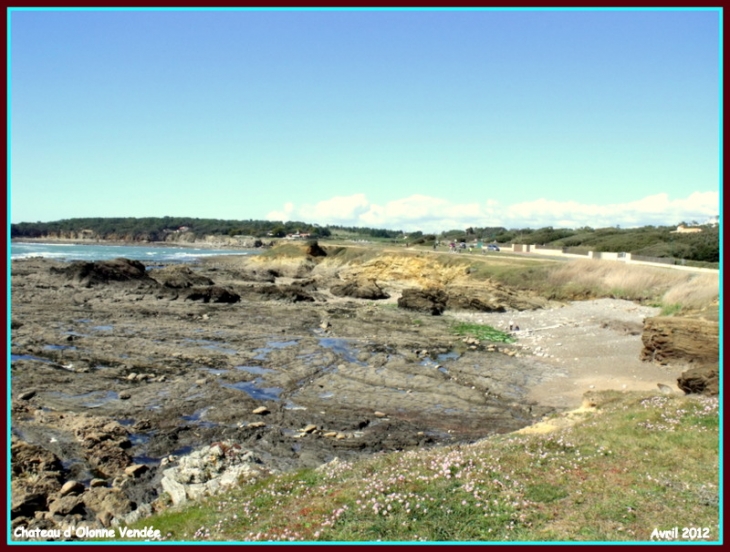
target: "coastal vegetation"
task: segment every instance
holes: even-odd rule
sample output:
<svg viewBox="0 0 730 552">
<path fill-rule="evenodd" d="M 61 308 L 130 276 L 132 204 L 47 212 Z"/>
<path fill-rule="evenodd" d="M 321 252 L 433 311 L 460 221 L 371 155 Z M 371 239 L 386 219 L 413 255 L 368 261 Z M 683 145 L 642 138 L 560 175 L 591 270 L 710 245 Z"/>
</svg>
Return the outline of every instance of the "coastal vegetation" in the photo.
<svg viewBox="0 0 730 552">
<path fill-rule="evenodd" d="M 467 323 L 459 323 L 454 326 L 454 332 L 456 335 L 472 337 L 481 340 L 493 342 L 497 342 L 510 343 L 516 340 L 509 334 L 496 329 L 487 325 Z"/>
<path fill-rule="evenodd" d="M 322 225 L 297 221 L 225 220 L 182 217 L 162 217 L 128 218 L 78 218 L 49 222 L 24 222 L 11 225 L 11 238 L 40 238 L 52 236 L 87 234 L 96 238 L 136 241 L 166 241 L 170 234 L 185 233 L 200 237 L 209 235 L 232 236 L 240 235 L 261 238 L 279 238 L 298 233 L 321 239 L 408 243 L 412 245 L 432 246 L 436 241 L 531 244 L 581 253 L 591 250 L 599 252 L 624 252 L 650 257 L 683 259 L 687 261 L 710 263 L 719 263 L 719 225 L 693 225 L 697 232 L 676 232 L 676 226 L 648 226 L 624 229 L 615 227 L 603 228 L 556 229 L 552 227 L 512 229 L 500 227 L 472 227 L 430 234 L 364 227 L 348 227 L 333 225 Z"/>
<path fill-rule="evenodd" d="M 699 528 L 701 540 L 719 540 L 718 398 L 605 391 L 590 397 L 590 407 L 572 413 L 575 424 L 562 428 L 563 414 L 530 431 L 494 436 L 475 443 L 416 451 L 381 454 L 355 462 L 333 461 L 319 468 L 274 475 L 237 485 L 233 490 L 182 508 L 169 508 L 139 522 L 133 527 L 154 526 L 166 541 L 431 541 L 649 541 L 680 524 Z"/>
<path fill-rule="evenodd" d="M 661 307 L 674 314 L 691 311 L 703 310 L 717 313 L 719 301 L 719 274 L 672 270 L 666 268 L 592 259 L 576 259 L 568 261 L 561 261 L 514 256 L 456 255 L 444 253 L 429 256 L 428 261 L 433 268 L 441 273 L 450 273 L 459 267 L 470 280 L 479 281 L 489 280 L 521 291 L 532 292 L 551 300 L 574 300 L 593 299 L 606 297 L 636 301 L 643 304 Z M 380 249 L 352 247 L 327 246 L 328 262 L 340 264 L 362 264 L 374 261 L 384 254 Z M 272 249 L 265 254 L 275 257 L 280 249 L 290 255 L 304 255 L 303 249 L 284 245 Z M 425 252 L 401 251 L 401 259 L 418 258 L 425 256 Z"/>
</svg>

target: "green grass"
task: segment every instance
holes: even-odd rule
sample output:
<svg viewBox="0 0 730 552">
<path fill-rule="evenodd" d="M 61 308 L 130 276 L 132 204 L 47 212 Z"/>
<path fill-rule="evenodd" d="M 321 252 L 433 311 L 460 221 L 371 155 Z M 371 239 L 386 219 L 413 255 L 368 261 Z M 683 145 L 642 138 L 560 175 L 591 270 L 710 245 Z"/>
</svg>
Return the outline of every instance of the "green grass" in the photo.
<svg viewBox="0 0 730 552">
<path fill-rule="evenodd" d="M 682 304 L 666 304 L 668 305 L 663 305 L 660 314 L 662 316 L 670 316 L 675 314 L 679 314 L 683 309 Z"/>
<path fill-rule="evenodd" d="M 181 510 L 169 509 L 139 522 L 134 527 L 152 526 L 160 530 L 165 541 L 378 541 L 505 541 L 600 541 L 647 542 L 654 528 L 662 530 L 684 525 L 710 528 L 711 541 L 719 538 L 718 400 L 699 396 L 675 396 L 609 391 L 595 395 L 598 410 L 573 426 L 552 433 L 499 435 L 473 444 L 376 455 L 354 463 L 336 462 L 318 468 L 271 476 L 253 483 L 244 483 L 230 491 Z"/>
<path fill-rule="evenodd" d="M 488 325 L 484 325 L 471 323 L 459 323 L 453 326 L 452 330 L 456 335 L 474 337 L 480 340 L 486 341 L 507 343 L 511 343 L 516 340 L 509 334 L 496 329 Z"/>
</svg>

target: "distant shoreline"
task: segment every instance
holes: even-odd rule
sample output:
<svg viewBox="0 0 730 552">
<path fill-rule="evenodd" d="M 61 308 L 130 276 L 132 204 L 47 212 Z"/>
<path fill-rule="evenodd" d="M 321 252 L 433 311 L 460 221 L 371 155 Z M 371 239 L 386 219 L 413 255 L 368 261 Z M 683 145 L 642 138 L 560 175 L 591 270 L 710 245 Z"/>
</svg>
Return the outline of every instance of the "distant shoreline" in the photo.
<svg viewBox="0 0 730 552">
<path fill-rule="evenodd" d="M 76 245 L 104 245 L 127 246 L 146 246 L 159 247 L 182 248 L 219 249 L 235 249 L 248 250 L 257 248 L 236 243 L 222 242 L 176 242 L 154 241 L 135 241 L 115 240 L 93 239 L 71 239 L 47 237 L 39 238 L 24 238 L 11 238 L 11 243 L 24 244 L 39 244 L 46 243 Z"/>
</svg>

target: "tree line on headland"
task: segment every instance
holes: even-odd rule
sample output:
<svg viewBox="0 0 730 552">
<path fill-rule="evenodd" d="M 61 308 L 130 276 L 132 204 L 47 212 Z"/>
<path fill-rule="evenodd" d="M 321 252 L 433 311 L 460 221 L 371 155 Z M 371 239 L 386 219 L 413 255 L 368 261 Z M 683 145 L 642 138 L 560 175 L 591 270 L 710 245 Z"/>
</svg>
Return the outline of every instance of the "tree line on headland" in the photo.
<svg viewBox="0 0 730 552">
<path fill-rule="evenodd" d="M 719 261 L 719 225 L 690 225 L 696 232 L 677 232 L 676 226 L 647 226 L 625 229 L 614 227 L 596 229 L 588 227 L 570 229 L 547 227 L 536 229 L 507 229 L 503 227 L 473 227 L 443 231 L 439 234 L 425 234 L 419 231 L 406 233 L 397 230 L 329 225 L 324 226 L 296 221 L 232 220 L 206 219 L 183 217 L 153 217 L 139 218 L 125 217 L 121 218 L 77 218 L 48 222 L 23 223 L 11 224 L 11 239 L 40 238 L 86 233 L 95 238 L 131 241 L 169 241 L 170 234 L 190 233 L 200 237 L 212 235 L 267 237 L 281 238 L 293 234 L 304 234 L 316 239 L 343 237 L 366 240 L 404 240 L 411 244 L 431 245 L 436 241 L 515 243 L 543 245 L 552 248 L 566 248 L 621 252 L 654 257 L 670 257 L 715 263 Z"/>
</svg>

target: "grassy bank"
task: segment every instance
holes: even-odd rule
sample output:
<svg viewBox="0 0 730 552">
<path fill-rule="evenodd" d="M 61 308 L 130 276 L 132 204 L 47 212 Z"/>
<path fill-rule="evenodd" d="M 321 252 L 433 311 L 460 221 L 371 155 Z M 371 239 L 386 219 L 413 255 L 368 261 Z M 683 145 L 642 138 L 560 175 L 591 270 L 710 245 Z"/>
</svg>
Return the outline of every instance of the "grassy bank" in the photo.
<svg viewBox="0 0 730 552">
<path fill-rule="evenodd" d="M 154 526 L 166 541 L 630 541 L 649 541 L 653 530 L 668 530 L 676 526 L 708 528 L 709 540 L 718 540 L 719 507 L 718 484 L 718 400 L 703 397 L 611 392 L 601 392 L 592 399 L 598 408 L 585 414 L 575 425 L 544 434 L 510 434 L 492 437 L 474 444 L 378 455 L 355 463 L 333 461 L 321 468 L 276 475 L 251 483 L 242 483 L 235 489 L 184 509 L 169 509 L 137 523 L 137 527 Z"/>
<path fill-rule="evenodd" d="M 628 265 L 618 262 L 582 259 L 566 261 L 560 261 L 503 254 L 459 254 L 405 251 L 397 250 L 398 255 L 403 258 L 414 257 L 428 258 L 434 272 L 461 266 L 472 280 L 488 280 L 520 290 L 533 292 L 549 299 L 560 300 L 575 300 L 607 297 L 637 301 L 646 304 L 662 307 L 666 315 L 706 309 L 717 309 L 719 298 L 719 274 L 697 273 L 640 265 Z M 377 247 L 338 247 L 327 248 L 329 261 L 339 264 L 362 264 L 373 260 L 385 254 L 393 254 L 394 250 Z M 276 255 L 276 248 L 270 253 Z"/>
</svg>

